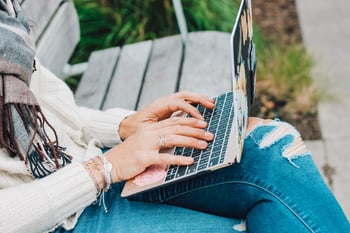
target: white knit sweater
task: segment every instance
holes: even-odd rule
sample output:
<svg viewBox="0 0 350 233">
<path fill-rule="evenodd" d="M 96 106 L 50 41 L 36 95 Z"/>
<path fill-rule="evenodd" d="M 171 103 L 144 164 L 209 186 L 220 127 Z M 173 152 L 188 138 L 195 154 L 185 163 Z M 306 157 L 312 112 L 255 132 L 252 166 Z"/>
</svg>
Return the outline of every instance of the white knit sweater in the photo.
<svg viewBox="0 0 350 233">
<path fill-rule="evenodd" d="M 104 112 L 77 106 L 74 101 L 74 96 L 66 84 L 46 69 L 38 64 L 38 70 L 32 75 L 31 88 L 50 123 L 54 126 L 58 136 L 59 143 L 67 148 L 67 152 L 74 157 L 72 164 L 42 179 L 33 181 L 33 177 L 29 174 L 23 161 L 8 156 L 4 150 L 0 149 L 0 233 L 45 232 L 60 224 L 68 229 L 73 228 L 79 215 L 85 207 L 94 201 L 96 192 L 94 184 L 80 162 L 101 153 L 100 147 L 110 147 L 120 142 L 120 138 L 118 134 L 119 122 L 134 111 L 122 109 L 111 109 Z"/>
</svg>

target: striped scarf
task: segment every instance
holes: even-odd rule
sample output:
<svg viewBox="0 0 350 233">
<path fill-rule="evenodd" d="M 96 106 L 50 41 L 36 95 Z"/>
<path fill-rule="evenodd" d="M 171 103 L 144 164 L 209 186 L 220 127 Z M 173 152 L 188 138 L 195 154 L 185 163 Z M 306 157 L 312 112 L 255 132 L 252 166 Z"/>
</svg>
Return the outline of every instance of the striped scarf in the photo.
<svg viewBox="0 0 350 233">
<path fill-rule="evenodd" d="M 56 133 L 54 129 L 46 119 L 37 101 L 29 88 L 32 72 L 35 71 L 35 47 L 29 35 L 30 28 L 17 0 L 0 0 L 0 147 L 6 150 L 11 157 L 18 157 L 24 161 L 32 175 L 37 178 L 43 177 L 70 163 L 71 157 L 64 153 L 64 148 L 59 146 Z M 52 132 L 54 139 L 49 139 L 48 132 Z"/>
</svg>

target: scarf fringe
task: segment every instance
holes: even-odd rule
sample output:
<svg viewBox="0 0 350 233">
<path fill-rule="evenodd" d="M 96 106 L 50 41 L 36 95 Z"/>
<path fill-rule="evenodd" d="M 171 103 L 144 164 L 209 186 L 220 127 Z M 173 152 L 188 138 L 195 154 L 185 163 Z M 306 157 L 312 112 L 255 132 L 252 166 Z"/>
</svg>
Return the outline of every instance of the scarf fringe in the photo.
<svg viewBox="0 0 350 233">
<path fill-rule="evenodd" d="M 34 177 L 39 178 L 49 174 L 64 166 L 72 160 L 72 157 L 64 153 L 65 149 L 59 146 L 55 129 L 49 124 L 29 87 L 32 72 L 35 64 L 33 64 L 35 55 L 34 44 L 29 37 L 30 28 L 27 20 L 23 13 L 17 0 L 5 1 L 0 1 L 0 13 L 2 23 L 11 27 L 4 29 L 0 27 L 1 32 L 0 35 L 0 102 L 0 147 L 7 151 L 10 157 L 17 157 L 24 162 Z M 17 33 L 17 29 L 23 31 L 23 33 Z M 52 141 L 48 135 L 52 136 Z"/>
<path fill-rule="evenodd" d="M 71 162 L 72 157 L 64 152 L 65 148 L 58 145 L 57 135 L 55 130 L 46 119 L 40 108 L 40 106 L 20 103 L 15 103 L 3 104 L 3 98 L 1 98 L 0 103 L 1 124 L 0 147 L 5 149 L 9 154 L 12 157 L 18 156 L 21 160 L 24 160 L 33 176 L 37 178 L 43 177 L 53 172 Z M 52 141 L 48 135 L 47 130 L 50 130 L 54 135 L 54 141 Z M 18 120 L 22 120 L 21 124 L 23 127 L 14 127 L 15 124 L 19 125 Z M 17 132 L 20 128 L 22 132 Z"/>
</svg>

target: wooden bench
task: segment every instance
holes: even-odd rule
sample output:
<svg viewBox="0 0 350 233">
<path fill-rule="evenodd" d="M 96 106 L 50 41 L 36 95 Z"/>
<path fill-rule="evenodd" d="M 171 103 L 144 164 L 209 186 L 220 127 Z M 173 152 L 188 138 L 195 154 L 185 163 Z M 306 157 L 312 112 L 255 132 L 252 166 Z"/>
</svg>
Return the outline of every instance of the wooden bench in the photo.
<svg viewBox="0 0 350 233">
<path fill-rule="evenodd" d="M 131 109 L 139 109 L 157 98 L 181 90 L 195 91 L 212 96 L 217 95 L 231 88 L 231 62 L 229 41 L 230 37 L 228 33 L 211 31 L 188 33 L 186 43 L 184 43 L 180 35 L 176 35 L 127 45 L 93 52 L 86 64 L 86 68 L 75 95 L 78 104 L 98 109 L 104 109 L 114 107 L 121 107 Z M 80 39 L 80 31 L 77 13 L 72 0 L 21 0 L 20 2 L 34 28 L 33 33 L 37 47 L 37 56 L 44 65 L 61 78 L 65 78 L 64 69 L 76 46 Z"/>
</svg>

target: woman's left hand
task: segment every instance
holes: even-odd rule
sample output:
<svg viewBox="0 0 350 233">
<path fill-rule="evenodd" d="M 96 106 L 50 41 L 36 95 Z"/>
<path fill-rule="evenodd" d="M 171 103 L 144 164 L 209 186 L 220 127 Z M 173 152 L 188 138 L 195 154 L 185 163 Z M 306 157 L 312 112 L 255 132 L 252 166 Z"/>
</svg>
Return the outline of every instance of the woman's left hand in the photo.
<svg viewBox="0 0 350 233">
<path fill-rule="evenodd" d="M 174 112 L 181 111 L 190 114 L 192 117 L 203 120 L 203 119 L 196 107 L 193 106 L 193 104 L 200 104 L 207 108 L 213 109 L 214 105 L 214 100 L 207 96 L 191 92 L 183 91 L 163 97 L 156 100 L 152 103 L 122 121 L 120 125 L 119 132 L 121 139 L 125 139 L 136 132 L 140 128 L 152 123 L 155 123 L 170 117 Z"/>
<path fill-rule="evenodd" d="M 138 130 L 123 142 L 112 148 L 105 153 L 106 158 L 111 164 L 113 168 L 111 172 L 113 182 L 118 182 L 132 178 L 141 173 L 148 167 L 155 164 L 160 165 L 189 165 L 194 162 L 193 158 L 186 156 L 175 155 L 166 150 L 161 150 L 177 146 L 194 148 L 203 150 L 203 149 L 207 148 L 209 141 L 213 140 L 214 135 L 211 133 L 206 131 L 207 123 L 204 121 L 193 118 L 179 117 L 174 117 L 155 123 L 146 125 Z"/>
</svg>

